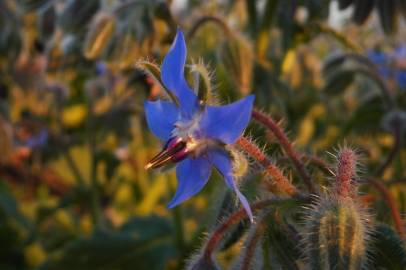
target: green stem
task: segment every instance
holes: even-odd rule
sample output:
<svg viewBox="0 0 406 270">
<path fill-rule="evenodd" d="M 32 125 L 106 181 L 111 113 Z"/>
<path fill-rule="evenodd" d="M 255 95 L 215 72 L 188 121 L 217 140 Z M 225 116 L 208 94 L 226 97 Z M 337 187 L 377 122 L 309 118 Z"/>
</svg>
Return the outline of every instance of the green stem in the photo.
<svg viewBox="0 0 406 270">
<path fill-rule="evenodd" d="M 91 190 L 91 211 L 94 227 L 94 229 L 98 229 L 103 227 L 103 220 L 102 211 L 100 203 L 100 196 L 98 188 L 97 173 L 97 160 L 96 156 L 97 152 L 96 148 L 97 144 L 94 124 L 93 105 L 92 101 L 90 96 L 88 102 L 88 114 L 87 125 L 88 131 L 87 129 L 88 140 L 90 151 L 90 160 L 91 168 L 90 172 Z"/>
<path fill-rule="evenodd" d="M 83 186 L 85 182 L 81 174 L 68 149 L 65 150 L 63 154 L 64 157 L 75 178 L 77 183 L 79 186 Z"/>
</svg>

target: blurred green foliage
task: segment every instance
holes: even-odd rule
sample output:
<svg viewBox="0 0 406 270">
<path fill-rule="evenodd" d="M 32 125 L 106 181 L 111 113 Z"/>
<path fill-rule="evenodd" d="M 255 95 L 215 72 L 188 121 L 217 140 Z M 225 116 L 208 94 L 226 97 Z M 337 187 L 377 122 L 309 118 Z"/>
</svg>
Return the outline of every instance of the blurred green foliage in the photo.
<svg viewBox="0 0 406 270">
<path fill-rule="evenodd" d="M 233 268 L 238 269 L 305 269 L 308 263 L 303 243 L 309 194 L 281 142 L 269 130 L 252 123 L 246 132 L 257 143 L 264 146 L 264 152 L 285 173 L 304 199 L 298 200 L 281 193 L 277 186 L 265 184 L 267 177 L 253 159 L 250 165 L 251 169 L 241 185 L 250 201 L 276 198 L 283 201 L 257 211 L 257 223 L 251 224 L 241 217 L 231 224 L 227 218 L 239 209 L 217 174 L 201 194 L 172 210 L 165 208 L 175 190 L 175 173 L 146 172 L 143 167 L 160 147 L 159 142 L 148 132 L 143 112 L 143 101 L 166 95 L 153 77 L 160 71 L 154 63 L 160 63 L 171 43 L 178 26 L 185 30 L 189 55 L 186 76 L 195 89 L 214 89 L 222 101 L 234 100 L 253 92 L 256 96 L 255 106 L 272 115 L 287 132 L 319 194 L 332 194 L 336 158 L 326 154 L 346 144 L 357 150 L 362 165 L 357 177 L 362 195 L 355 196 L 356 206 L 368 213 L 367 221 L 365 267 L 384 269 L 405 269 L 404 217 L 406 209 L 406 111 L 406 87 L 401 81 L 402 72 L 406 72 L 406 55 L 395 54 L 396 49 L 405 46 L 406 34 L 397 18 L 406 10 L 405 1 L 337 1 L 339 8 L 354 8 L 353 17 L 344 18 L 342 28 L 336 29 L 326 22 L 332 12 L 330 1 L 314 0 L 284 1 L 273 0 L 251 1 L 75 0 L 2 0 L 0 7 L 0 269 L 182 269 L 187 266 L 193 269 Z M 207 245 L 215 236 L 221 239 L 219 246 L 206 257 Z M 382 65 L 369 56 L 369 52 L 382 53 Z M 319 226 L 324 212 L 313 215 L 315 227 Z M 315 202 L 310 202 L 313 211 L 321 211 Z M 217 228 L 228 228 L 219 234 Z"/>
</svg>

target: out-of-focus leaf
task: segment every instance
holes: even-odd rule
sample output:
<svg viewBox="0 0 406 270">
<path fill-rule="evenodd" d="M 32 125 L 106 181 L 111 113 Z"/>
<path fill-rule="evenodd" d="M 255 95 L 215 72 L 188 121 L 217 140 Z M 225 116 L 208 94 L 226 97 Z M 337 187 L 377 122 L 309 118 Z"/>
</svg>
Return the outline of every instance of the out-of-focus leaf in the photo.
<svg viewBox="0 0 406 270">
<path fill-rule="evenodd" d="M 371 61 L 371 60 L 364 56 L 359 54 L 351 53 L 347 53 L 349 54 L 341 54 L 330 57 L 325 63 L 323 67 L 323 74 L 324 76 L 328 76 L 333 74 L 341 68 L 343 68 L 348 65 L 349 66 L 359 66 L 360 68 L 364 68 L 373 71 L 376 69 L 375 65 Z"/>
<path fill-rule="evenodd" d="M 50 39 L 54 32 L 56 24 L 56 20 L 57 18 L 55 9 L 54 5 L 50 5 L 50 6 L 44 9 L 41 9 L 38 13 L 38 27 L 40 39 L 44 42 Z"/>
<path fill-rule="evenodd" d="M 6 121 L 2 116 L 0 111 L 0 147 L 1 151 L 0 158 L 0 167 L 2 163 L 3 164 L 7 162 L 12 152 L 13 141 L 12 132 L 13 132 L 11 124 Z"/>
<path fill-rule="evenodd" d="M 17 58 L 22 48 L 22 43 L 21 34 L 19 30 L 11 27 L 5 24 L 5 28 L 1 27 L 1 24 L 0 26 L 0 59 L 5 58 L 12 62 Z"/>
<path fill-rule="evenodd" d="M 268 242 L 270 245 L 270 249 L 273 254 L 279 263 L 282 269 L 299 269 L 296 263 L 297 260 L 300 259 L 300 252 L 298 249 L 298 242 L 292 238 L 288 231 L 290 226 L 282 220 L 275 221 L 275 217 L 279 219 L 281 217 L 277 214 L 270 216 L 268 224 L 269 224 L 266 234 L 268 238 Z"/>
<path fill-rule="evenodd" d="M 369 266 L 374 268 L 372 269 L 384 269 L 399 270 L 406 269 L 406 252 L 405 248 L 404 243 L 399 237 L 393 229 L 388 226 L 384 224 L 380 224 L 375 227 L 372 232 L 370 236 L 370 242 L 368 251 L 369 255 L 372 259 Z"/>
<path fill-rule="evenodd" d="M 21 0 L 21 3 L 23 7 L 26 11 L 31 11 L 39 9 L 47 5 L 51 5 L 54 0 Z"/>
<path fill-rule="evenodd" d="M 138 58 L 140 49 L 139 45 L 131 32 L 127 30 L 121 33 L 117 33 L 113 39 L 114 41 L 111 46 L 108 52 L 108 60 L 114 68 L 119 68 L 117 69 L 123 70 L 127 69 L 135 64 L 136 59 Z"/>
<path fill-rule="evenodd" d="M 382 99 L 378 96 L 375 96 L 365 101 L 361 104 L 358 107 L 353 113 L 349 121 L 345 125 L 342 129 L 342 134 L 345 135 L 351 132 L 371 133 L 372 132 L 378 131 L 380 127 L 377 123 L 381 123 L 383 117 L 385 112 L 385 105 Z"/>
<path fill-rule="evenodd" d="M 99 13 L 95 18 L 91 25 L 86 37 L 86 40 L 84 44 L 84 55 L 89 59 L 95 59 L 99 57 L 107 47 L 109 44 L 114 32 L 116 24 L 114 16 L 104 13 Z"/>
<path fill-rule="evenodd" d="M 50 270 L 55 269 L 59 270 L 70 269 L 84 270 L 91 269 L 143 269 L 165 269 L 168 263 L 168 259 L 172 257 L 174 253 L 172 246 L 172 228 L 166 219 L 153 216 L 144 219 L 138 218 L 133 219 L 123 226 L 119 232 L 98 232 L 89 237 L 82 237 L 72 242 L 51 257 L 41 268 L 43 270 Z"/>
<path fill-rule="evenodd" d="M 353 83 L 355 76 L 355 72 L 351 70 L 338 70 L 328 78 L 327 77 L 327 82 L 324 88 L 325 93 L 329 95 L 337 95 L 341 93 L 345 90 L 347 89 L 347 87 Z"/>
<path fill-rule="evenodd" d="M 291 48 L 292 48 L 294 44 L 295 36 L 297 33 L 297 25 L 295 21 L 295 14 L 299 5 L 293 1 L 281 1 L 277 7 L 277 12 L 278 18 L 277 16 L 278 26 L 283 29 L 282 34 L 282 47 L 285 52 Z"/>
<path fill-rule="evenodd" d="M 59 25 L 67 32 L 77 32 L 85 29 L 84 27 L 92 18 L 94 16 L 100 5 L 99 0 L 89 0 L 85 1 L 77 0 L 69 0 L 61 14 L 58 18 Z"/>
<path fill-rule="evenodd" d="M 406 0 L 398 0 L 399 6 L 404 17 L 406 17 Z"/>
<path fill-rule="evenodd" d="M 238 89 L 241 94 L 246 95 L 251 91 L 251 85 L 252 73 L 253 61 L 254 57 L 251 45 L 246 39 L 241 36 L 235 36 L 227 39 L 220 48 L 219 55 L 220 61 L 223 65 L 225 70 L 226 70 L 234 83 L 235 87 Z"/>
<path fill-rule="evenodd" d="M 380 17 L 380 21 L 383 28 L 386 33 L 390 33 L 396 30 L 397 24 L 397 19 L 398 11 L 396 5 L 396 1 L 398 0 L 389 0 L 381 1 L 377 0 L 377 5 L 378 13 Z"/>
<path fill-rule="evenodd" d="M 257 49 L 259 58 L 265 58 L 269 43 L 270 31 L 279 1 L 275 0 L 268 0 L 265 5 L 264 9 L 263 18 L 262 18 L 258 33 L 257 32 L 256 45 Z"/>
<path fill-rule="evenodd" d="M 352 0 L 340 0 L 338 1 L 339 7 L 339 9 L 342 10 L 347 8 L 352 4 L 353 4 L 354 1 Z"/>
<path fill-rule="evenodd" d="M 245 1 L 248 15 L 248 22 L 250 31 L 253 37 L 254 36 L 255 36 L 257 32 L 258 22 L 257 17 L 258 19 L 257 2 L 256 0 L 247 0 Z"/>
<path fill-rule="evenodd" d="M 177 24 L 176 23 L 174 20 L 169 7 L 168 2 L 160 2 L 156 4 L 155 8 L 154 13 L 157 18 L 161 19 L 166 22 L 170 29 L 174 32 L 176 31 Z"/>
<path fill-rule="evenodd" d="M 363 24 L 369 16 L 374 6 L 375 2 L 375 0 L 355 0 L 354 7 L 353 20 L 358 24 Z M 377 0 L 379 1 L 381 0 Z"/>
<path fill-rule="evenodd" d="M 0 211 L 2 211 L 3 212 L 5 216 L 9 217 L 15 220 L 23 227 L 27 229 L 31 226 L 30 222 L 22 215 L 18 208 L 18 206 L 17 202 L 14 197 L 10 194 L 5 184 L 0 182 Z"/>
<path fill-rule="evenodd" d="M 112 152 L 108 151 L 99 151 L 96 156 L 97 162 L 104 162 L 106 165 L 106 169 L 105 171 L 107 180 L 111 180 L 112 177 L 116 169 L 120 164 L 120 162 Z"/>
<path fill-rule="evenodd" d="M 0 181 L 0 255 L 0 269 L 22 269 L 24 263 L 22 251 L 20 248 L 24 240 L 22 236 L 26 234 L 31 225 L 27 219 L 19 212 L 17 203 L 14 197 L 9 192 L 1 178 Z"/>
</svg>

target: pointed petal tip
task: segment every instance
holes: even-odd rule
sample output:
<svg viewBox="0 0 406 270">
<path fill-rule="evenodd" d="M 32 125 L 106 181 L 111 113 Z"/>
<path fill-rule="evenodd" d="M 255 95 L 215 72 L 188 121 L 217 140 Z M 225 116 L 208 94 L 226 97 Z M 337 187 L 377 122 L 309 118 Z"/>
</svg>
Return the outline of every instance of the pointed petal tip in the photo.
<svg viewBox="0 0 406 270">
<path fill-rule="evenodd" d="M 171 209 L 177 206 L 178 204 L 175 203 L 171 201 L 171 202 L 167 204 L 167 208 L 170 209 Z"/>
</svg>

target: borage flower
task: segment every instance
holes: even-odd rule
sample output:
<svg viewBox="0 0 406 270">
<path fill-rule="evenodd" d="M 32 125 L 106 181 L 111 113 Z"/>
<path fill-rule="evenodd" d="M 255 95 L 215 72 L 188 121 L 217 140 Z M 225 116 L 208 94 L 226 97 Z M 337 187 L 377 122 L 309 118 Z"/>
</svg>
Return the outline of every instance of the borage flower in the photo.
<svg viewBox="0 0 406 270">
<path fill-rule="evenodd" d="M 146 165 L 146 169 L 157 168 L 170 163 L 177 163 L 176 172 L 178 183 L 176 194 L 168 206 L 170 208 L 174 207 L 186 200 L 200 191 L 208 181 L 213 166 L 221 173 L 229 187 L 235 192 L 252 222 L 253 216 L 247 200 L 238 189 L 233 174 L 233 159 L 228 150 L 229 145 L 235 142 L 249 123 L 254 99 L 253 95 L 248 96 L 236 102 L 223 106 L 213 106 L 205 105 L 189 87 L 184 77 L 184 69 L 186 57 L 186 46 L 183 34 L 179 29 L 174 41 L 161 66 L 161 79 L 164 85 L 171 93 L 176 102 L 162 101 L 145 101 L 145 112 L 148 125 L 152 132 L 160 139 L 166 142 L 162 151 L 158 154 Z"/>
</svg>

